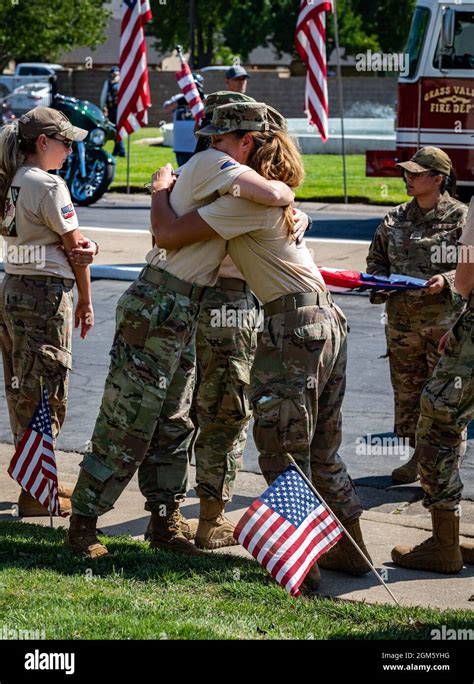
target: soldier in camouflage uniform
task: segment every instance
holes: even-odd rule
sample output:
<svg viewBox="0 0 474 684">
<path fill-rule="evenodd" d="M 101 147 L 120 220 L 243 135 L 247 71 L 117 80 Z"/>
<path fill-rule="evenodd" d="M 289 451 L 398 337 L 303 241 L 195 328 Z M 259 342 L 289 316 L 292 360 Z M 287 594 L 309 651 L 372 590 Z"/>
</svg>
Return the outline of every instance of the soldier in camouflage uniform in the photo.
<svg viewBox="0 0 474 684">
<path fill-rule="evenodd" d="M 415 433 L 420 410 L 419 401 L 423 385 L 430 378 L 439 358 L 437 347 L 440 338 L 453 324 L 463 307 L 462 299 L 454 288 L 454 277 L 457 258 L 457 243 L 465 223 L 467 207 L 450 196 L 448 190 L 455 191 L 451 184 L 452 165 L 448 156 L 440 149 L 426 147 L 418 151 L 411 161 L 399 164 L 405 173 L 408 194 L 414 197 L 411 201 L 396 207 L 388 213 L 374 235 L 367 259 L 367 272 L 385 275 L 396 273 L 429 280 L 426 289 L 371 295 L 371 301 L 376 304 L 386 300 L 387 334 L 391 379 L 394 392 L 395 408 L 394 432 L 401 438 L 408 440 L 411 447 L 415 448 Z M 409 461 L 393 471 L 392 476 L 396 481 L 407 483 L 417 480 L 417 456 L 413 455 Z"/>
<path fill-rule="evenodd" d="M 217 234 L 228 241 L 228 253 L 264 306 L 265 326 L 259 341 L 251 374 L 251 399 L 255 419 L 254 439 L 260 453 L 259 464 L 268 483 L 272 482 L 288 465 L 287 453 L 291 454 L 345 524 L 347 530 L 367 555 L 359 523 L 362 507 L 338 450 L 341 440 L 341 409 L 345 386 L 347 324 L 344 315 L 334 303 L 306 246 L 292 239 L 291 216 L 287 210 L 267 209 L 228 195 L 179 219 L 179 233 L 185 243 Z M 275 174 L 292 188 L 300 184 L 304 174 L 300 155 L 288 135 L 264 126 L 260 131 L 250 132 L 241 125 L 238 111 L 231 104 L 215 108 L 212 124 L 199 131 L 200 135 L 219 136 L 212 145 L 217 149 L 231 153 L 236 160 Z M 345 537 L 318 562 L 324 567 L 359 575 L 369 572 L 369 567 L 354 549 L 350 541 Z M 305 579 L 304 589 L 315 589 L 320 579 L 318 566 L 308 557 L 303 570 L 311 569 Z M 263 124 L 267 118 L 266 106 L 259 105 Z"/>
<path fill-rule="evenodd" d="M 111 352 L 111 362 L 100 411 L 92 439 L 92 452 L 85 456 L 73 497 L 73 513 L 66 543 L 73 552 L 96 559 L 108 551 L 97 539 L 97 517 L 110 510 L 137 469 L 140 488 L 146 499 L 146 509 L 152 513 L 151 547 L 190 554 L 201 553 L 187 538 L 179 508 L 187 488 L 188 451 L 193 427 L 189 415 L 194 379 L 194 338 L 200 302 L 207 286 L 214 284 L 226 250 L 226 242 L 222 239 L 176 248 L 176 232 L 166 233 L 167 215 L 160 205 L 163 193 L 168 198 L 169 183 L 163 184 L 161 174 L 153 175 L 151 225 L 157 244 L 147 256 L 147 266 L 119 300 L 116 317 L 116 332 Z M 179 215 L 232 191 L 237 180 L 241 194 L 268 203 L 269 195 L 275 195 L 275 183 L 278 189 L 275 204 L 289 204 L 294 194 L 281 183 L 264 181 L 258 174 L 217 150 L 207 150 L 189 160 L 183 167 L 170 196 L 172 206 Z M 248 127 L 261 125 L 250 116 L 247 120 Z M 165 168 L 171 181 L 171 166 Z"/>
<path fill-rule="evenodd" d="M 64 253 L 89 242 L 81 235 L 76 214 L 66 184 L 59 176 L 48 173 L 47 169 L 60 168 L 71 150 L 73 140 L 84 140 L 87 131 L 74 127 L 64 114 L 53 109 L 38 107 L 22 116 L 17 123 L 3 127 L 0 140 L 0 213 L 6 250 L 5 272 L 0 294 L 0 341 L 2 350 L 6 398 L 15 446 L 19 444 L 41 400 L 43 386 L 47 389 L 53 440 L 58 437 L 66 416 L 69 374 L 72 366 L 73 288 L 76 281 L 79 295 L 76 311 L 76 320 L 81 322 L 81 336 L 85 337 L 94 324 L 88 266 L 80 267 Z M 33 482 L 25 484 L 19 498 L 19 515 L 24 516 L 50 515 L 47 509 L 29 493 L 38 493 Z M 70 510 L 71 489 L 60 484 L 58 491 L 61 510 Z"/>
<path fill-rule="evenodd" d="M 456 272 L 455 284 L 460 293 L 468 300 L 466 308 L 451 330 L 441 341 L 442 356 L 422 394 L 420 414 L 416 435 L 416 451 L 421 484 L 424 492 L 423 505 L 432 512 L 433 536 L 415 547 L 398 546 L 392 550 L 392 559 L 399 566 L 448 574 L 460 572 L 464 562 L 474 564 L 474 545 L 467 543 L 459 545 L 460 501 L 463 486 L 460 477 L 461 450 L 463 435 L 469 423 L 474 417 L 474 198 L 472 198 L 465 229 L 460 240 L 461 246 L 461 255 Z"/>
</svg>

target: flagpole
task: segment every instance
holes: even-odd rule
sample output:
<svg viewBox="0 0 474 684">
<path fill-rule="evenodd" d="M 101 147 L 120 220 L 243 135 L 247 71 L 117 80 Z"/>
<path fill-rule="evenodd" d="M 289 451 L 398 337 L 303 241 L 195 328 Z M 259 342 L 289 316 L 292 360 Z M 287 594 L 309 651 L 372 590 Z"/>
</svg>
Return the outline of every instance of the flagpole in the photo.
<svg viewBox="0 0 474 684">
<path fill-rule="evenodd" d="M 126 193 L 130 195 L 130 133 L 127 137 L 127 184 Z"/>
<path fill-rule="evenodd" d="M 337 9 L 337 0 L 334 0 L 334 26 L 335 40 L 336 54 L 337 76 L 338 88 L 339 106 L 341 114 L 341 143 L 343 163 L 344 198 L 344 202 L 348 205 L 347 178 L 345 142 L 344 111 L 344 106 L 342 80 L 342 74 L 340 60 L 340 52 L 338 26 Z"/>
<path fill-rule="evenodd" d="M 400 606 L 399 602 L 386 584 L 373 565 L 352 537 L 347 531 L 344 526 L 318 492 L 312 483 L 307 477 L 298 465 L 294 458 L 287 452 L 286 456 L 292 465 L 294 465 L 314 494 L 329 511 L 337 523 L 343 530 L 347 537 L 359 553 L 364 559 L 370 567 L 380 583 L 382 584 L 396 604 L 396 605 Z"/>
</svg>

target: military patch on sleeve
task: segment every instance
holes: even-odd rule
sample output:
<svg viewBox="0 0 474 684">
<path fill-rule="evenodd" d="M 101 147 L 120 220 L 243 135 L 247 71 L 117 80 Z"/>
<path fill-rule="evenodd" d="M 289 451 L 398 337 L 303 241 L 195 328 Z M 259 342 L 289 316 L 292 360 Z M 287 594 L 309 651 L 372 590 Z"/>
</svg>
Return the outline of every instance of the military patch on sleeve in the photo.
<svg viewBox="0 0 474 684">
<path fill-rule="evenodd" d="M 223 165 L 219 168 L 222 170 L 229 168 L 238 164 L 233 160 L 227 160 L 227 161 L 223 163 Z"/>
<path fill-rule="evenodd" d="M 6 237 L 18 237 L 16 226 L 16 205 L 20 190 L 20 187 L 14 186 L 10 186 L 6 198 L 4 210 L 4 217 L 1 226 L 1 234 Z"/>
<path fill-rule="evenodd" d="M 61 212 L 64 219 L 68 219 L 73 217 L 75 215 L 75 211 L 72 203 L 61 208 Z"/>
</svg>

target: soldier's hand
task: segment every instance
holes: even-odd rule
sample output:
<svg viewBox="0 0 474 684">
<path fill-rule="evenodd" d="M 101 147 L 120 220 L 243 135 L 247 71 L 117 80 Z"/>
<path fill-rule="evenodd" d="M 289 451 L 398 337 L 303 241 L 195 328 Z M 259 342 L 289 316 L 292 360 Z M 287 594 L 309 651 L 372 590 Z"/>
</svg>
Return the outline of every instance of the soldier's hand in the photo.
<svg viewBox="0 0 474 684">
<path fill-rule="evenodd" d="M 92 263 L 97 251 L 97 245 L 87 238 L 81 238 L 78 242 L 79 247 L 67 252 L 68 257 L 75 265 L 82 266 L 86 266 Z"/>
<path fill-rule="evenodd" d="M 152 175 L 152 184 L 151 182 L 152 193 L 157 192 L 164 189 L 171 191 L 172 187 L 173 187 L 176 180 L 176 176 L 174 174 L 172 165 L 168 163 Z"/>
<path fill-rule="evenodd" d="M 437 294 L 441 292 L 444 288 L 446 283 L 442 275 L 436 275 L 429 279 L 424 289 L 427 294 Z"/>
<path fill-rule="evenodd" d="M 293 208 L 293 215 L 295 223 L 293 229 L 293 238 L 297 244 L 300 244 L 304 238 L 305 231 L 307 230 L 309 223 L 309 216 L 305 213 L 297 208 Z"/>
<path fill-rule="evenodd" d="M 450 331 L 448 331 L 440 338 L 438 346 L 438 353 L 442 354 L 443 353 L 450 335 Z"/>
<path fill-rule="evenodd" d="M 79 299 L 76 305 L 75 314 L 75 328 L 80 327 L 80 336 L 84 340 L 94 325 L 94 313 L 91 301 L 83 301 Z"/>
</svg>

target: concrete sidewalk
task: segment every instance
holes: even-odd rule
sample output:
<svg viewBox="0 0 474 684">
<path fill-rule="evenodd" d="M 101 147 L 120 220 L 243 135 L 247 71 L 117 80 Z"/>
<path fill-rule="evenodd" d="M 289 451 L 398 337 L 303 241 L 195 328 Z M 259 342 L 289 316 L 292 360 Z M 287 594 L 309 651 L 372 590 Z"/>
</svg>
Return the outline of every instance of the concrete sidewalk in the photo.
<svg viewBox="0 0 474 684">
<path fill-rule="evenodd" d="M 397 544 L 415 544 L 427 538 L 431 529 L 429 516 L 417 503 L 394 506 L 385 502 L 380 492 L 371 490 L 370 494 L 363 492 L 363 497 L 367 502 L 367 496 L 378 497 L 363 514 L 362 526 L 366 543 L 375 565 L 396 597 L 402 605 L 432 607 L 443 609 L 474 609 L 474 566 L 466 566 L 458 576 L 444 576 L 426 572 L 404 570 L 393 565 L 389 552 Z M 150 515 L 144 510 L 144 502 L 135 477 L 117 503 L 116 508 L 102 517 L 99 524 L 103 533 L 107 535 L 130 535 L 137 539 L 142 539 Z M 322 570 L 321 596 L 328 596 L 340 599 L 373 603 L 394 603 L 385 590 L 371 573 L 363 578 L 355 578 L 339 573 Z M 266 486 L 262 476 L 252 473 L 242 472 L 238 474 L 235 498 L 227 508 L 228 515 L 236 523 L 254 499 L 262 493 Z M 7 474 L 7 467 L 13 453 L 12 445 L 2 444 L 0 448 L 0 521 L 17 520 L 15 506 L 18 496 L 18 487 Z M 74 483 L 77 478 L 79 461 L 83 458 L 80 454 L 57 451 L 58 468 L 63 482 Z M 461 530 L 464 539 L 474 539 L 474 502 L 464 501 L 463 506 L 463 519 Z M 199 507 L 195 493 L 192 489 L 182 509 L 185 517 L 198 517 Z M 238 546 L 217 552 L 251 557 L 242 547 Z M 27 523 L 49 525 L 49 517 L 23 519 Z M 54 527 L 67 526 L 68 521 L 55 518 Z M 194 468 L 191 468 L 191 485 L 194 486 Z"/>
</svg>

